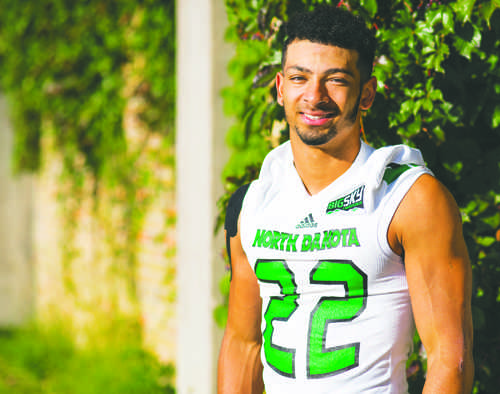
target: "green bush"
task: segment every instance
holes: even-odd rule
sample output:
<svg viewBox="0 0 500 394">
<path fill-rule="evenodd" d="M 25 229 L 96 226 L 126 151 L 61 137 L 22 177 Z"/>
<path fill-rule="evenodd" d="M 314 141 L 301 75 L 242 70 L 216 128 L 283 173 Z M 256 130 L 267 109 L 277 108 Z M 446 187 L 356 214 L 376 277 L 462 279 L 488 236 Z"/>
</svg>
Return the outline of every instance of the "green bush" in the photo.
<svg viewBox="0 0 500 394">
<path fill-rule="evenodd" d="M 0 393 L 61 394 L 129 393 L 133 394 L 174 393 L 173 382 L 174 370 L 172 366 L 160 364 L 155 357 L 143 350 L 138 342 L 139 335 L 126 337 L 119 335 L 120 340 L 109 341 L 99 345 L 92 343 L 80 348 L 74 345 L 69 332 L 60 327 L 42 327 L 32 326 L 25 329 L 0 333 Z"/>
</svg>

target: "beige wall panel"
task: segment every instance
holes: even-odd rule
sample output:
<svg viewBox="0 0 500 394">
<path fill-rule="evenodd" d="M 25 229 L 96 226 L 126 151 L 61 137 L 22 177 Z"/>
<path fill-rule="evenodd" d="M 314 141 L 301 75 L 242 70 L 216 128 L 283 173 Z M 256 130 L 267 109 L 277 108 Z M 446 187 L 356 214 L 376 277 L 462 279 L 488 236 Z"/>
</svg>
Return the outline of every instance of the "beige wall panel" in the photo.
<svg viewBox="0 0 500 394">
<path fill-rule="evenodd" d="M 0 96 L 0 326 L 6 326 L 19 325 L 31 319 L 34 311 L 33 304 L 34 299 L 33 278 L 32 229 L 33 197 L 33 178 L 27 175 L 13 176 L 11 169 L 13 141 L 13 133 L 12 126 L 9 120 L 7 103 L 5 97 Z"/>
<path fill-rule="evenodd" d="M 224 43 L 223 37 L 227 22 L 223 0 L 183 0 L 177 2 L 177 129 L 176 139 L 178 224 L 177 229 L 178 255 L 178 325 L 177 388 L 179 394 L 196 393 L 214 393 L 216 389 L 216 363 L 222 332 L 215 324 L 212 311 L 220 301 L 218 283 L 223 273 L 224 265 L 221 255 L 224 245 L 221 233 L 214 237 L 213 231 L 217 214 L 216 201 L 222 195 L 221 172 L 227 157 L 224 141 L 224 136 L 229 124 L 222 111 L 221 88 L 230 84 L 226 72 L 227 64 L 232 54 L 231 47 Z"/>
</svg>

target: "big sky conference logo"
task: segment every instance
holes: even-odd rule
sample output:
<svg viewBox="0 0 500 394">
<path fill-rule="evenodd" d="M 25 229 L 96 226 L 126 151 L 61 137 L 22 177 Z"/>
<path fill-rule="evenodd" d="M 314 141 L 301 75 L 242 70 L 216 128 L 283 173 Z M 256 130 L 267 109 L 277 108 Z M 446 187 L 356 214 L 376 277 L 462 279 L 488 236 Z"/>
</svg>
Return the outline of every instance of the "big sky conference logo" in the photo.
<svg viewBox="0 0 500 394">
<path fill-rule="evenodd" d="M 359 208 L 363 208 L 364 204 L 363 203 L 364 190 L 365 186 L 362 185 L 350 193 L 330 202 L 327 207 L 326 213 L 329 214 L 339 211 L 347 211 L 354 210 Z"/>
</svg>

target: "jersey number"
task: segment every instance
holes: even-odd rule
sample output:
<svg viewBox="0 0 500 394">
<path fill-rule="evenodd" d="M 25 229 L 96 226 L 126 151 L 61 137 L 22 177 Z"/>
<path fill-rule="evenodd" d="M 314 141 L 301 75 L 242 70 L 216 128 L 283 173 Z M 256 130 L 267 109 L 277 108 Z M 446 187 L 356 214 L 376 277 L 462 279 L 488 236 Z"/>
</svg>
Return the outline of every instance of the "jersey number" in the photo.
<svg viewBox="0 0 500 394">
<path fill-rule="evenodd" d="M 360 315 L 366 307 L 367 283 L 367 276 L 351 260 L 320 260 L 310 273 L 308 281 L 312 284 L 343 285 L 345 290 L 345 297 L 321 297 L 310 314 L 307 344 L 307 378 L 318 378 L 334 375 L 356 367 L 359 363 L 359 355 L 360 343 L 356 342 L 328 348 L 325 347 L 327 326 L 330 323 L 351 321 Z M 297 286 L 294 279 L 294 274 L 288 266 L 285 260 L 268 260 L 262 259 L 256 261 L 255 270 L 257 278 L 262 282 L 279 284 L 282 296 L 275 296 L 271 297 L 266 311 L 264 315 L 265 327 L 263 334 L 263 341 L 265 358 L 270 367 L 280 374 L 289 377 L 295 377 L 295 349 L 282 347 L 273 343 L 273 321 L 287 321 L 299 306 L 298 301 Z"/>
</svg>

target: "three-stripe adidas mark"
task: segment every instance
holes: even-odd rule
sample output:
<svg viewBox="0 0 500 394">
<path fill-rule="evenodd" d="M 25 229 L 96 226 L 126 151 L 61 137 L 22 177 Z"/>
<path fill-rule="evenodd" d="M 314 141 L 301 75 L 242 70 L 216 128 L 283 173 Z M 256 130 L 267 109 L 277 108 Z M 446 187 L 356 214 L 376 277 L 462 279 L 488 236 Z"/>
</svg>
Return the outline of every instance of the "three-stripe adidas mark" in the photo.
<svg viewBox="0 0 500 394">
<path fill-rule="evenodd" d="M 315 221 L 311 213 L 307 216 L 298 224 L 296 226 L 297 229 L 306 228 L 314 228 L 318 226 L 318 223 L 316 222 Z"/>
</svg>

